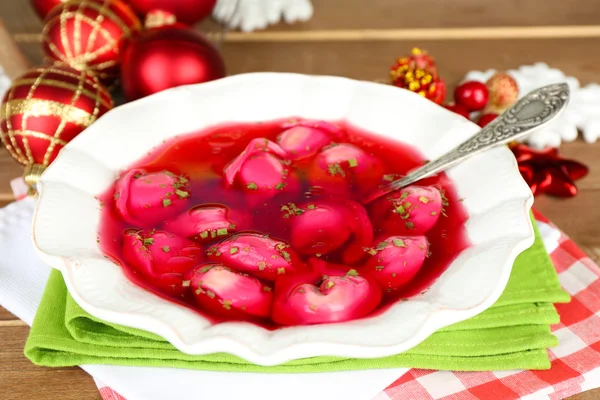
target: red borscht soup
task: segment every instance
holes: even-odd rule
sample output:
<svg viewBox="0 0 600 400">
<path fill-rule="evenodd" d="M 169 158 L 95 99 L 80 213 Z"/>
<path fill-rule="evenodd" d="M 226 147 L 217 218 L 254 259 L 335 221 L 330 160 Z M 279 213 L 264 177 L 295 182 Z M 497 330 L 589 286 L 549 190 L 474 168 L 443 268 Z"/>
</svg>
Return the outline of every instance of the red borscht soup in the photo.
<svg viewBox="0 0 600 400">
<path fill-rule="evenodd" d="M 249 321 L 268 328 L 347 321 L 379 313 L 390 305 L 425 291 L 467 245 L 464 227 L 467 216 L 450 180 L 443 173 L 364 205 L 360 201 L 379 186 L 394 180 L 426 162 L 415 148 L 358 129 L 348 124 L 295 119 L 261 123 L 224 125 L 169 140 L 120 175 L 114 184 L 102 197 L 102 220 L 99 233 L 99 245 L 106 255 L 120 264 L 129 278 L 138 285 L 162 297 L 194 309 L 213 322 Z"/>
</svg>

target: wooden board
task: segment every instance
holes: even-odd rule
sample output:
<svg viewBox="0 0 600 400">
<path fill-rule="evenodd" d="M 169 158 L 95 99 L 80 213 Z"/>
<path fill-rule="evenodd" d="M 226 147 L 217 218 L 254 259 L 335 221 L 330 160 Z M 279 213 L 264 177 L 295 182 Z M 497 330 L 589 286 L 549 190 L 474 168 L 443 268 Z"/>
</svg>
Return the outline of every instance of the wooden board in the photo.
<svg viewBox="0 0 600 400">
<path fill-rule="evenodd" d="M 90 376 L 79 368 L 60 368 L 54 369 L 35 366 L 23 356 L 23 349 L 29 328 L 21 326 L 0 328 L 0 342 L 2 346 L 0 353 L 0 399 L 5 400 L 21 400 L 25 399 L 48 400 L 77 400 L 100 399 L 100 395 Z"/>
<path fill-rule="evenodd" d="M 519 27 L 573 25 L 597 25 L 600 11 L 600 2 L 586 0 L 571 0 L 567 2 L 562 0 L 532 1 L 507 0 L 503 1 L 455 0 L 450 2 L 446 0 L 430 0 L 422 3 L 405 0 L 343 0 L 313 0 L 314 8 L 314 16 L 310 21 L 291 25 L 281 24 L 269 28 L 268 31 L 299 31 L 349 29 L 388 29 L 411 28 L 484 27 Z M 6 19 L 9 29 L 16 33 L 39 33 L 43 23 L 30 7 L 27 0 L 1 0 L 0 5 L 0 16 Z M 212 21 L 207 21 L 200 25 L 203 30 L 216 30 L 217 24 Z"/>
</svg>

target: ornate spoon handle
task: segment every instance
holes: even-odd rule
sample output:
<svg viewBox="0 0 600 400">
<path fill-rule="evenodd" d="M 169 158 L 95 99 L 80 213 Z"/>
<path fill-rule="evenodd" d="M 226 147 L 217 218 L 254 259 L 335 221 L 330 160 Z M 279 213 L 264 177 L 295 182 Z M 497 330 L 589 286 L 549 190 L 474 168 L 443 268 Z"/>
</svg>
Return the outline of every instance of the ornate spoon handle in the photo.
<svg viewBox="0 0 600 400">
<path fill-rule="evenodd" d="M 421 179 L 431 176 L 452 166 L 475 154 L 486 150 L 515 140 L 543 126 L 558 116 L 568 103 L 569 99 L 569 87 L 565 82 L 546 86 L 530 92 L 472 137 L 455 148 L 437 159 L 411 172 L 403 178 L 391 182 L 386 186 L 376 191 L 363 202 L 366 204 L 393 191 L 409 185 Z"/>
</svg>

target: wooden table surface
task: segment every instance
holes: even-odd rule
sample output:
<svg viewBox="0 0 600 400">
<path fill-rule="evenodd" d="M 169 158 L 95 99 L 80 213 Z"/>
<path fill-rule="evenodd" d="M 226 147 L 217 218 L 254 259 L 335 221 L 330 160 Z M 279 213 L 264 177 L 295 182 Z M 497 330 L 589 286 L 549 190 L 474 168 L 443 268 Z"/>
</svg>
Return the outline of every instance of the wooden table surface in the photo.
<svg viewBox="0 0 600 400">
<path fill-rule="evenodd" d="M 245 34 L 231 31 L 222 49 L 229 74 L 258 71 L 277 71 L 337 75 L 366 80 L 386 80 L 389 67 L 397 56 L 406 54 L 415 46 L 425 48 L 436 58 L 442 75 L 452 87 L 468 70 L 507 69 L 542 61 L 578 78 L 582 84 L 600 81 L 600 24 L 600 2 L 587 0 L 506 0 L 502 1 L 462 0 L 432 0 L 421 2 L 401 0 L 313 0 L 315 15 L 311 21 L 290 26 L 278 25 L 257 33 Z M 55 369 L 36 367 L 23 357 L 23 348 L 28 332 L 28 326 L 0 306 L 0 399 L 39 399 L 83 400 L 100 398 L 91 378 L 79 368 Z M 580 193 L 576 198 L 565 200 L 542 196 L 537 198 L 535 206 L 572 237 L 593 260 L 600 261 L 600 143 L 592 145 L 578 141 L 561 146 L 562 154 L 589 164 L 590 175 L 579 182 Z M 24 53 L 33 65 L 41 63 L 40 41 L 41 23 L 25 0 L 0 0 L 0 16 Z M 13 201 L 9 181 L 22 173 L 21 167 L 11 160 L 7 152 L 0 150 L 0 207 Z M 600 399 L 600 390 L 584 393 L 572 399 Z M 204 31 L 215 31 L 219 28 L 214 22 L 205 22 L 198 27 Z"/>
</svg>

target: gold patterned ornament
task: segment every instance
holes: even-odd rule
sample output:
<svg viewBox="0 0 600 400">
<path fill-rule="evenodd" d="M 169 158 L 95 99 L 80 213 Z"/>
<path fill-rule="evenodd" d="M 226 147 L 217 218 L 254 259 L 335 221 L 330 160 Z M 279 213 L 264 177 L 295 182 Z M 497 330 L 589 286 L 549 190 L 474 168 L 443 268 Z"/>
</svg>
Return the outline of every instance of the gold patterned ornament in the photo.
<svg viewBox="0 0 600 400">
<path fill-rule="evenodd" d="M 55 7 L 46 18 L 42 34 L 42 49 L 50 63 L 58 63 L 67 65 L 78 70 L 85 70 L 95 73 L 102 79 L 113 79 L 118 73 L 119 63 L 122 51 L 130 37 L 141 30 L 141 23 L 133 11 L 122 0 L 71 0 Z"/>
<path fill-rule="evenodd" d="M 24 178 L 27 184 L 33 189 L 43 171 L 56 157 L 60 149 L 102 115 L 113 107 L 113 101 L 109 93 L 96 76 L 86 71 L 80 71 L 64 66 L 50 66 L 31 69 L 14 80 L 0 106 L 0 139 L 13 158 L 25 166 Z"/>
</svg>

